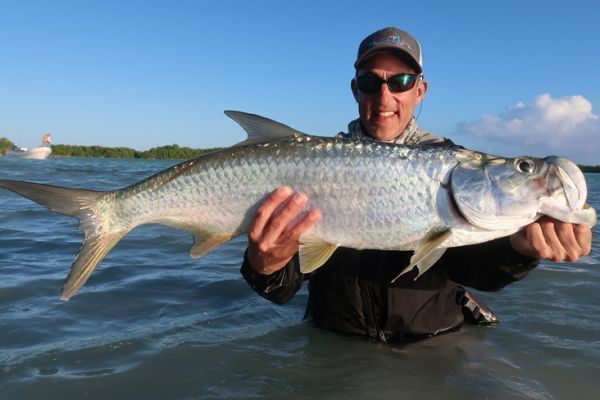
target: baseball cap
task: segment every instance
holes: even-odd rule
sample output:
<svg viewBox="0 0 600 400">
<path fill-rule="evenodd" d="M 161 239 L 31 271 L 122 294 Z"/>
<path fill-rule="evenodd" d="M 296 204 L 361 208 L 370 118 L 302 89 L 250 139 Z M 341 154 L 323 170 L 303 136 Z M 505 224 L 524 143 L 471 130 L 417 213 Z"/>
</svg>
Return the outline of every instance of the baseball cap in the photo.
<svg viewBox="0 0 600 400">
<path fill-rule="evenodd" d="M 394 27 L 388 27 L 377 31 L 368 36 L 360 43 L 356 61 L 354 65 L 357 70 L 361 63 L 368 57 L 374 53 L 379 51 L 386 50 L 392 51 L 395 53 L 418 73 L 422 73 L 422 59 L 421 48 L 418 42 L 411 35 L 404 31 Z"/>
</svg>

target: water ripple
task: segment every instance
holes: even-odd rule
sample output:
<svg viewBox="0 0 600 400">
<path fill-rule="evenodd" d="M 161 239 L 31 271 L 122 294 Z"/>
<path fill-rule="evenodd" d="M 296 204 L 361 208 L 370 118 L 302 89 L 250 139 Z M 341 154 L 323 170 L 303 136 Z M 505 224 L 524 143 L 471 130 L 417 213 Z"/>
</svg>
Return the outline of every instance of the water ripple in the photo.
<svg viewBox="0 0 600 400">
<path fill-rule="evenodd" d="M 1 399 L 55 398 L 243 398 L 278 399 L 282 397 L 347 399 L 384 398 L 441 398 L 536 399 L 595 398 L 600 388 L 600 340 L 600 241 L 596 233 L 591 254 L 574 264 L 544 262 L 525 279 L 497 293 L 479 293 L 503 322 L 492 327 L 466 326 L 457 332 L 407 346 L 388 346 L 320 331 L 302 320 L 307 297 L 306 287 L 286 306 L 276 306 L 255 295 L 238 273 L 246 241 L 242 236 L 198 261 L 187 256 L 192 241 L 189 234 L 157 225 L 141 227 L 125 238 L 102 262 L 80 293 L 67 303 L 59 299 L 60 290 L 83 237 L 72 218 L 56 215 L 11 193 L 0 190 L 0 322 L 0 369 Z M 127 186 L 174 163 L 143 160 L 52 159 L 40 164 L 0 156 L 0 179 L 17 179 L 104 190 Z M 600 176 L 589 174 L 590 204 L 600 210 Z"/>
</svg>

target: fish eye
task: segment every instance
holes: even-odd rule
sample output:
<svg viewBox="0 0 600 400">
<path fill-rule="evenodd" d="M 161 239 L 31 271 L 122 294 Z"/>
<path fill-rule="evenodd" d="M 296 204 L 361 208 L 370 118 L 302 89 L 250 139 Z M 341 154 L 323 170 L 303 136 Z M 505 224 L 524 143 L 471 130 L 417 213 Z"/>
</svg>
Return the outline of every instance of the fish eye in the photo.
<svg viewBox="0 0 600 400">
<path fill-rule="evenodd" d="M 530 173 L 534 172 L 535 168 L 535 164 L 532 160 L 525 158 L 520 158 L 515 160 L 515 166 L 518 171 L 524 173 Z"/>
</svg>

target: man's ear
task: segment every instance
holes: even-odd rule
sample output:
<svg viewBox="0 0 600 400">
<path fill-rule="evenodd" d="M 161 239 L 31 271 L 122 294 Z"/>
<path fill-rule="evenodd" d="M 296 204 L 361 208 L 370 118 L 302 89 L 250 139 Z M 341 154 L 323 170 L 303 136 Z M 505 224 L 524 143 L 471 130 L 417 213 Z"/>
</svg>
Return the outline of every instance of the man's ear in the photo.
<svg viewBox="0 0 600 400">
<path fill-rule="evenodd" d="M 355 99 L 356 102 L 358 102 L 358 90 L 355 77 L 351 81 L 351 90 Z"/>
<path fill-rule="evenodd" d="M 418 82 L 417 93 L 417 100 L 416 104 L 418 104 L 422 101 L 426 94 L 428 87 L 428 83 L 426 80 L 422 79 Z"/>
</svg>

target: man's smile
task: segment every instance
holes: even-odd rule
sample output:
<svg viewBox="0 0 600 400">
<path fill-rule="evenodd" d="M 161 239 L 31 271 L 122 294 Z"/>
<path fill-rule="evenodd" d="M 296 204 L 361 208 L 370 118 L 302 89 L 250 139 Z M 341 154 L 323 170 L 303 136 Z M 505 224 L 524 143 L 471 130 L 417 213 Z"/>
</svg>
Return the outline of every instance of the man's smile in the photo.
<svg viewBox="0 0 600 400">
<path fill-rule="evenodd" d="M 379 118 L 386 119 L 384 118 L 389 118 L 394 116 L 397 115 L 397 112 L 393 111 L 374 111 L 374 115 Z"/>
</svg>

